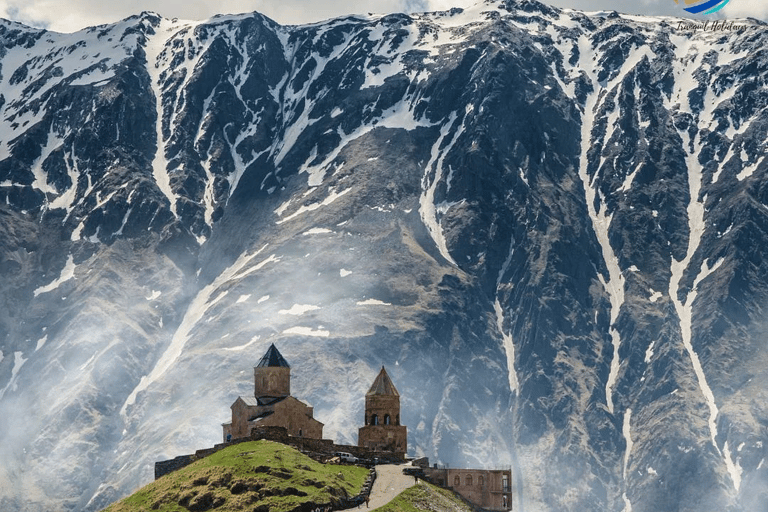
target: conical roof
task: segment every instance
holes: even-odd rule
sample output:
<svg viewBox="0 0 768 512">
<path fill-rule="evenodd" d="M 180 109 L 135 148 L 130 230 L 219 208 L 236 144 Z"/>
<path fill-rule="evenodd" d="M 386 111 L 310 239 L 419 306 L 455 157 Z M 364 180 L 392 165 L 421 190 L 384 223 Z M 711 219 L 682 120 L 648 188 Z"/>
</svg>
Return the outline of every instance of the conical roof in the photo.
<svg viewBox="0 0 768 512">
<path fill-rule="evenodd" d="M 366 396 L 375 395 L 387 395 L 399 397 L 399 394 L 383 366 L 382 366 L 381 370 L 366 395 Z"/>
<path fill-rule="evenodd" d="M 261 359 L 257 365 L 257 367 L 284 367 L 291 368 L 287 362 L 280 353 L 273 343 L 269 348 L 265 354 Z"/>
</svg>

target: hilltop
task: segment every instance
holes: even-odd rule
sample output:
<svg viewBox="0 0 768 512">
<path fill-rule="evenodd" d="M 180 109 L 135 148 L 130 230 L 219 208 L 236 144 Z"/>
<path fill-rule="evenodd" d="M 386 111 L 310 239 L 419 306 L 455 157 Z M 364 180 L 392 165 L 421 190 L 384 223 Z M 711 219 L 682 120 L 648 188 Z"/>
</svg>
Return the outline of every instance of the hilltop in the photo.
<svg viewBox="0 0 768 512">
<path fill-rule="evenodd" d="M 263 440 L 235 444 L 146 485 L 130 496 L 108 507 L 105 512 L 131 512 L 149 510 L 165 511 L 204 510 L 215 509 L 224 512 L 248 509 L 263 512 L 300 512 L 335 504 L 341 500 L 358 494 L 368 474 L 365 467 L 321 464 L 290 447 L 270 441 Z"/>
</svg>

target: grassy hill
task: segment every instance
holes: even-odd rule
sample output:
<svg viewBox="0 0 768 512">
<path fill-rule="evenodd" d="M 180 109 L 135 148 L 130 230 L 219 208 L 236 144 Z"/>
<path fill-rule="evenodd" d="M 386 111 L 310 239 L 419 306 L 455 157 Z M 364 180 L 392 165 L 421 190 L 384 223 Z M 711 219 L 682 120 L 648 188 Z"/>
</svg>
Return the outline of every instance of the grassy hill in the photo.
<svg viewBox="0 0 768 512">
<path fill-rule="evenodd" d="M 319 505 L 329 504 L 341 498 L 358 494 L 369 471 L 361 467 L 320 464 L 290 447 L 270 441 L 256 441 L 232 445 L 143 487 L 132 495 L 106 508 L 103 512 L 131 512 L 148 511 L 171 512 L 202 511 L 214 509 L 218 512 L 240 511 L 267 512 L 301 512 L 308 511 Z"/>
</svg>

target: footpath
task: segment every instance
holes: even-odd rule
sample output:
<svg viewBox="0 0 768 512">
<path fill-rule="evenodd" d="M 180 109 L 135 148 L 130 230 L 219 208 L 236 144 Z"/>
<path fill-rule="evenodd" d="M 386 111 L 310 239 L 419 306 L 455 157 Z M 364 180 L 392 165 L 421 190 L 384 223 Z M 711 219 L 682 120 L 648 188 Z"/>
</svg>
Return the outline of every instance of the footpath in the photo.
<svg viewBox="0 0 768 512">
<path fill-rule="evenodd" d="M 376 465 L 377 476 L 372 487 L 370 495 L 370 499 L 367 508 L 365 503 L 352 510 L 366 510 L 366 508 L 373 510 L 388 503 L 403 491 L 415 484 L 415 477 L 404 475 L 402 472 L 404 466 L 400 465 Z"/>
</svg>

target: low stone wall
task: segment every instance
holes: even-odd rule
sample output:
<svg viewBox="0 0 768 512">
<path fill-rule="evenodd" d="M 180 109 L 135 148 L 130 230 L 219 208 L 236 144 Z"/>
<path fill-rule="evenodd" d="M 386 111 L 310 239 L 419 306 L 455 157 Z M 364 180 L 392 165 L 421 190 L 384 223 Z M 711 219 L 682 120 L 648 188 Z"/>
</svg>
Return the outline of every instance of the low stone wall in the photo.
<svg viewBox="0 0 768 512">
<path fill-rule="evenodd" d="M 182 468 L 197 460 L 194 455 L 182 455 L 170 460 L 156 462 L 154 470 L 155 474 L 155 480 L 167 474 Z"/>
<path fill-rule="evenodd" d="M 211 448 L 197 450 L 193 455 L 182 455 L 170 460 L 155 462 L 155 479 L 182 468 L 199 459 L 203 458 L 231 445 L 257 440 L 268 440 L 291 446 L 317 461 L 323 462 L 337 452 L 345 452 L 365 461 L 375 461 L 375 463 L 398 463 L 404 461 L 405 453 L 378 452 L 362 447 L 347 445 L 337 445 L 332 440 L 324 439 L 313 439 L 290 436 L 284 427 L 272 426 L 253 428 L 250 437 L 235 439 L 228 442 L 216 444 Z"/>
<path fill-rule="evenodd" d="M 351 445 L 343 445 L 335 444 L 332 440 L 322 439 L 313 439 L 289 436 L 283 427 L 259 427 L 252 429 L 250 440 L 264 439 L 279 442 L 293 447 L 315 459 L 322 461 L 337 452 L 345 452 L 365 461 L 373 461 L 375 458 L 377 463 L 391 462 L 397 463 L 405 461 L 405 453 L 399 453 L 375 451 L 368 448 Z"/>
</svg>

